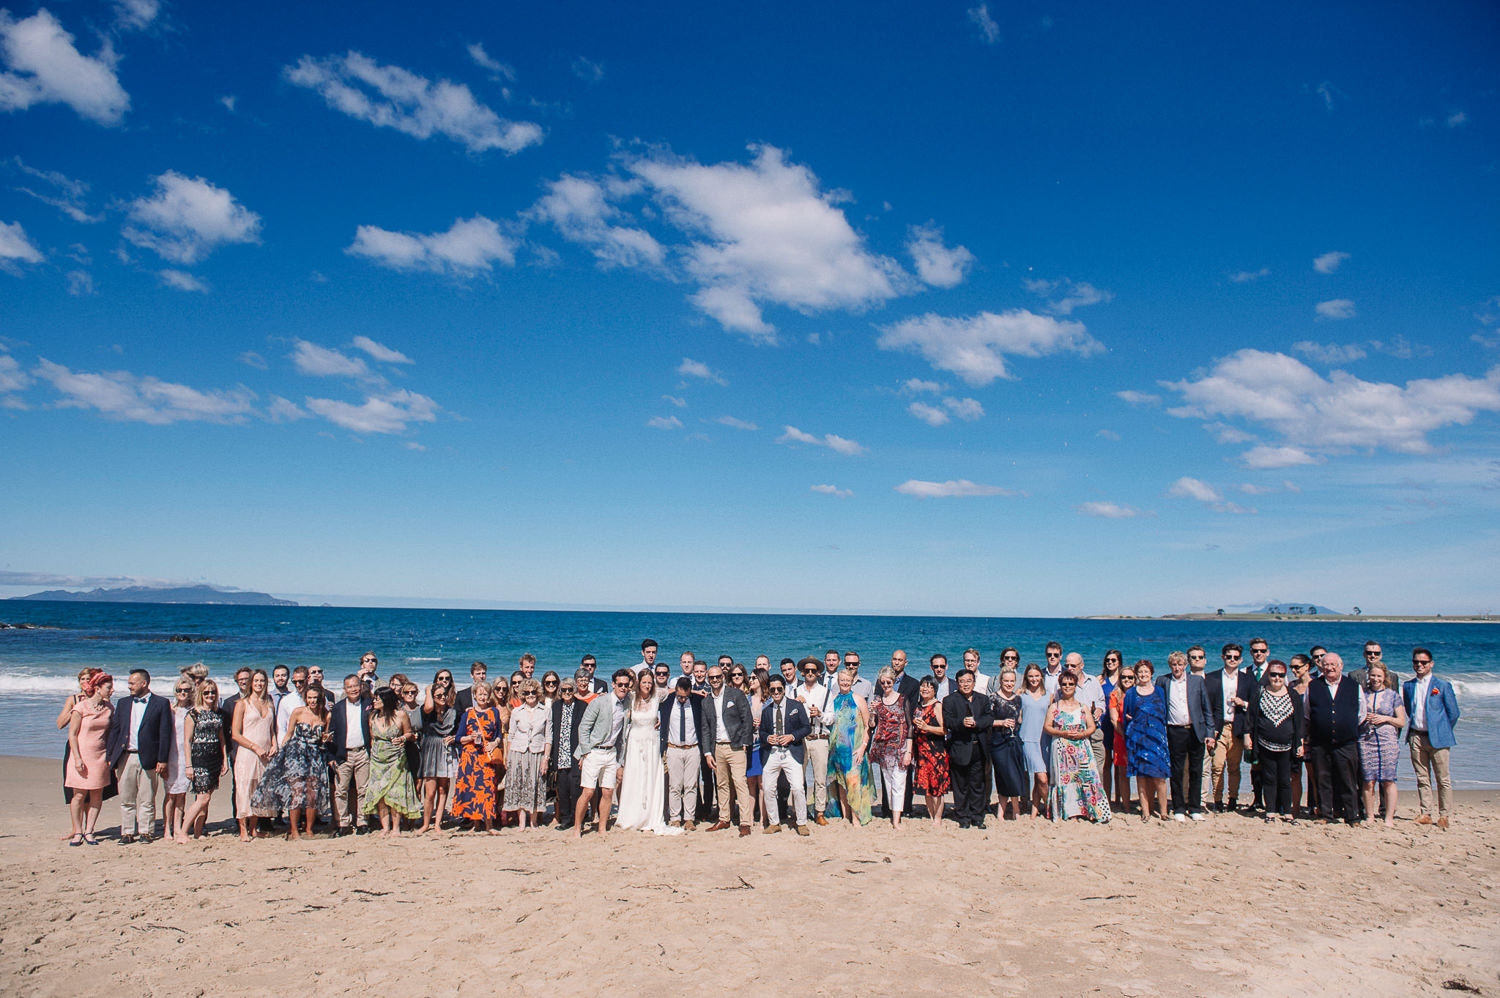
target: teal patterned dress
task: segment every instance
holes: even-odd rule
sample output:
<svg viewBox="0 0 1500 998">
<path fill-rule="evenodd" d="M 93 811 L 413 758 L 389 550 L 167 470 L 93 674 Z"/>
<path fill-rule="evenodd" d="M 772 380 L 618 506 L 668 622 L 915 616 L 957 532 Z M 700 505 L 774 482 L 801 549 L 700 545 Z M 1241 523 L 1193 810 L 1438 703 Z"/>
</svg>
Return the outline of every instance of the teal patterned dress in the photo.
<svg viewBox="0 0 1500 998">
<path fill-rule="evenodd" d="M 829 777 L 843 788 L 849 811 L 861 826 L 871 821 L 872 785 L 868 755 L 862 756 L 857 767 L 853 763 L 853 746 L 866 744 L 868 727 L 860 720 L 852 693 L 842 693 L 834 700 L 833 717 L 830 729 Z"/>
</svg>

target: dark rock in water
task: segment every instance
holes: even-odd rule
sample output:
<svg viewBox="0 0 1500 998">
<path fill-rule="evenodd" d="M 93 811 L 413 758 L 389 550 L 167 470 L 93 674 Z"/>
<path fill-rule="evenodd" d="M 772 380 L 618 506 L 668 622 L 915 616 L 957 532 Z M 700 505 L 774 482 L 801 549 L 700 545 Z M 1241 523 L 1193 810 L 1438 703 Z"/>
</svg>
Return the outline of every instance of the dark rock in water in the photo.
<svg viewBox="0 0 1500 998">
<path fill-rule="evenodd" d="M 162 640 L 166 643 L 209 643 L 222 640 L 200 635 L 172 635 Z"/>
<path fill-rule="evenodd" d="M 0 630 L 13 629 L 23 630 L 46 629 L 62 629 L 55 627 L 26 622 L 14 624 L 4 622 L 0 622 Z"/>
</svg>

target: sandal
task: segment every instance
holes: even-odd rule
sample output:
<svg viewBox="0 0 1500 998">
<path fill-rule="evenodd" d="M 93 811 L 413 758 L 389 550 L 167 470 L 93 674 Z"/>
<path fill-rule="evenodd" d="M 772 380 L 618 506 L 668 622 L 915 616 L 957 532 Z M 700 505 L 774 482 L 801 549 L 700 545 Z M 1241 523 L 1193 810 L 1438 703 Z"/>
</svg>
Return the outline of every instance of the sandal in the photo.
<svg viewBox="0 0 1500 998">
<path fill-rule="evenodd" d="M 91 834 L 84 834 L 83 839 L 88 845 L 95 846 L 100 844 L 98 840 Z"/>
<path fill-rule="evenodd" d="M 71 838 L 68 843 L 69 846 L 74 847 L 82 845 L 84 841 L 83 833 L 75 833 Z"/>
</svg>

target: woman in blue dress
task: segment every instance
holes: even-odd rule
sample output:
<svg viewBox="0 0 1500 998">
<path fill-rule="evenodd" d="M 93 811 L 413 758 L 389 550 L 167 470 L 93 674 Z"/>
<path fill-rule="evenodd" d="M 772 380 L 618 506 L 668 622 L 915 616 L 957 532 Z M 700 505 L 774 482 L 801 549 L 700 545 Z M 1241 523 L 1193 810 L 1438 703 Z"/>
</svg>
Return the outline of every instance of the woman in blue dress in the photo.
<svg viewBox="0 0 1500 998">
<path fill-rule="evenodd" d="M 1168 702 L 1166 688 L 1154 686 L 1154 664 L 1144 659 L 1135 663 L 1136 685 L 1125 692 L 1122 707 L 1128 761 L 1127 776 L 1136 778 L 1141 800 L 1142 821 L 1149 821 L 1154 804 L 1161 820 L 1168 820 L 1168 781 L 1171 773 L 1167 737 Z"/>
<path fill-rule="evenodd" d="M 870 769 L 865 750 L 868 739 L 869 725 L 867 708 L 862 698 L 852 692 L 853 676 L 845 669 L 838 673 L 839 694 L 833 703 L 833 716 L 830 726 L 829 784 L 830 798 L 838 800 L 841 813 L 860 826 L 869 824 L 871 817 L 872 791 Z"/>
<path fill-rule="evenodd" d="M 1044 725 L 1050 701 L 1040 666 L 1035 663 L 1027 664 L 1023 677 L 1021 695 L 1021 724 L 1020 733 L 1026 768 L 1033 778 L 1032 797 L 1032 818 L 1045 817 L 1049 795 L 1048 763 L 1042 744 Z"/>
<path fill-rule="evenodd" d="M 252 798 L 252 808 L 257 812 L 272 814 L 289 812 L 291 824 L 287 839 L 313 837 L 313 824 L 317 815 L 331 808 L 330 773 L 324 747 L 327 736 L 327 708 L 321 687 L 308 685 L 304 705 L 293 710 L 289 719 L 289 734 L 267 766 Z M 299 822 L 306 830 L 299 831 Z"/>
</svg>

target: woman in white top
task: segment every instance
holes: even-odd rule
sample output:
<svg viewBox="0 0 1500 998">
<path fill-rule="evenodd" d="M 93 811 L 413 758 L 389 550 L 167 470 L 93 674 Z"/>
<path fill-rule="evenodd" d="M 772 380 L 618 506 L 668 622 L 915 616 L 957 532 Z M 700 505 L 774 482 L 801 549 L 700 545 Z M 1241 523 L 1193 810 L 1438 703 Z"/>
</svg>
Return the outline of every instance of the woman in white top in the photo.
<svg viewBox="0 0 1500 998">
<path fill-rule="evenodd" d="M 168 757 L 167 764 L 164 818 L 164 838 L 169 841 L 186 841 L 185 817 L 186 813 L 186 797 L 189 787 L 186 771 L 186 761 L 183 756 L 184 726 L 188 714 L 192 709 L 197 686 L 186 669 L 174 685 L 175 702 L 172 707 L 175 735 Z"/>
<path fill-rule="evenodd" d="M 518 822 L 523 829 L 538 826 L 545 797 L 545 785 L 542 775 L 542 761 L 546 745 L 545 736 L 549 710 L 540 704 L 541 684 L 537 680 L 521 678 L 516 685 L 521 704 L 511 710 L 508 743 L 507 761 L 508 765 L 503 811 L 519 814 Z"/>
<path fill-rule="evenodd" d="M 636 689 L 629 699 L 629 708 L 625 730 L 625 753 L 618 797 L 616 828 L 646 830 L 661 835 L 681 834 L 681 829 L 667 825 L 665 818 L 665 782 L 659 735 L 659 706 L 666 690 L 657 690 L 653 673 L 643 669 L 636 677 Z"/>
</svg>

